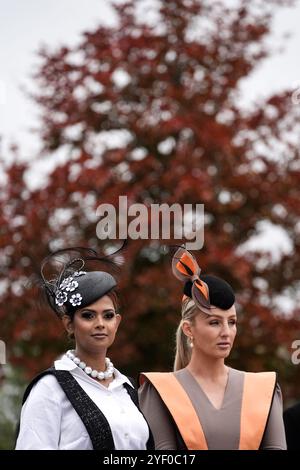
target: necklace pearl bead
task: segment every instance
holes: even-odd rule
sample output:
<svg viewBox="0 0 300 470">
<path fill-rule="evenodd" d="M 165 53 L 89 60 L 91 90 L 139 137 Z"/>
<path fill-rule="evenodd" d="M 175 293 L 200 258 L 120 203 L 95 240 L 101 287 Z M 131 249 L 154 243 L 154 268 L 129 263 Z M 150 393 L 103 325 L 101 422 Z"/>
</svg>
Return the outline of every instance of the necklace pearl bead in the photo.
<svg viewBox="0 0 300 470">
<path fill-rule="evenodd" d="M 113 364 L 110 360 L 109 358 L 105 358 L 106 370 L 104 371 L 98 371 L 86 365 L 87 364 L 79 359 L 81 358 L 74 356 L 76 355 L 70 350 L 66 352 L 66 356 L 70 359 L 78 366 L 88 375 L 89 375 L 94 378 L 98 378 L 100 380 L 105 380 L 112 377 L 114 373 L 114 368 Z"/>
</svg>

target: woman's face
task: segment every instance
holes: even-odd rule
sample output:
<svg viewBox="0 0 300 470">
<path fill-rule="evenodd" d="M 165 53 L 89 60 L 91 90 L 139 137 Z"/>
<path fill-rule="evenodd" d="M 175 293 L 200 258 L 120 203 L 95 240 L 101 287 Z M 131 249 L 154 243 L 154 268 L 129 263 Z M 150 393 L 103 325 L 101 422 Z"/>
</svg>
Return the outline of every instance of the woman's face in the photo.
<svg viewBox="0 0 300 470">
<path fill-rule="evenodd" d="M 89 353 L 96 353 L 100 350 L 105 350 L 109 348 L 114 341 L 117 330 L 121 319 L 120 315 L 116 313 L 114 305 L 110 297 L 106 295 L 92 304 L 76 311 L 73 320 L 64 321 L 66 329 L 69 333 L 73 333 L 75 338 L 77 351 L 83 351 Z"/>
<path fill-rule="evenodd" d="M 192 322 L 183 322 L 183 330 L 186 335 L 194 338 L 193 339 L 194 351 L 210 357 L 219 358 L 225 358 L 229 355 L 235 339 L 237 329 L 236 324 L 237 320 L 235 306 L 233 305 L 230 309 L 224 310 L 217 308 L 213 308 L 213 315 L 209 315 L 205 314 L 200 311 L 195 316 Z"/>
</svg>

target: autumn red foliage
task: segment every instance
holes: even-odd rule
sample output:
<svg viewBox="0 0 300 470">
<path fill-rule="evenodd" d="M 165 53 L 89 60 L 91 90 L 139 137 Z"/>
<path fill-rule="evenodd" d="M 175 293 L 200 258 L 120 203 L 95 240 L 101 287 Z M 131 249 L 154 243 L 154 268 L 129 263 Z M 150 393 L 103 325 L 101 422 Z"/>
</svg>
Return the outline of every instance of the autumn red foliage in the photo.
<svg viewBox="0 0 300 470">
<path fill-rule="evenodd" d="M 66 345 L 61 325 L 47 309 L 37 307 L 35 290 L 27 285 L 30 276 L 37 271 L 41 260 L 52 249 L 73 244 L 98 248 L 102 245 L 96 235 L 96 209 L 103 201 L 118 206 L 119 195 L 127 195 L 129 203 L 205 204 L 205 241 L 203 249 L 195 254 L 203 271 L 224 277 L 232 284 L 238 296 L 239 318 L 239 335 L 231 360 L 233 366 L 252 371 L 273 369 L 277 371 L 286 397 L 300 397 L 300 384 L 297 380 L 297 367 L 291 363 L 292 341 L 300 338 L 300 312 L 296 302 L 300 277 L 299 251 L 300 179 L 299 150 L 299 106 L 293 105 L 290 89 L 257 104 L 250 110 L 241 110 L 239 104 L 239 85 L 267 55 L 265 39 L 270 27 L 271 9 L 284 2 L 238 2 L 238 6 L 226 7 L 224 2 L 185 0 L 162 2 L 157 22 L 150 25 L 134 14 L 135 0 L 118 6 L 119 24 L 113 27 L 100 26 L 94 31 L 85 33 L 79 45 L 72 48 L 62 47 L 55 51 L 41 50 L 41 65 L 35 78 L 36 90 L 33 95 L 41 110 L 42 153 L 30 162 L 12 165 L 6 170 L 7 182 L 1 190 L 0 215 L 1 304 L 0 308 L 1 336 L 7 343 L 10 361 L 23 366 L 30 375 L 48 366 L 50 362 Z M 181 284 L 172 276 L 169 257 L 159 241 L 137 240 L 130 242 L 127 248 L 120 283 L 123 306 L 123 324 L 111 356 L 120 368 L 134 374 L 141 370 L 168 370 L 172 364 L 175 329 L 180 317 Z M 290 238 L 292 250 L 275 260 L 260 251 L 241 250 L 242 245 L 258 232 L 262 221 L 282 227 Z M 38 180 L 35 164 L 44 160 L 54 162 L 55 168 L 37 189 L 29 190 L 25 179 Z M 279 294 L 296 301 L 289 314 L 277 302 Z"/>
</svg>

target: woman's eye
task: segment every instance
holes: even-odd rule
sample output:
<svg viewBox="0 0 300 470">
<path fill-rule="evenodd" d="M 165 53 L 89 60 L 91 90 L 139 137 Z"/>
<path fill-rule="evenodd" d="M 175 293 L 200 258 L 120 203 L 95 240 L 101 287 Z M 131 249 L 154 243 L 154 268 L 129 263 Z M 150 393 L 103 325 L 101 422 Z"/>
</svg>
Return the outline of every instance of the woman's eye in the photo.
<svg viewBox="0 0 300 470">
<path fill-rule="evenodd" d="M 90 319 L 93 318 L 93 314 L 90 312 L 84 312 L 81 314 L 82 318 L 86 319 Z"/>
<path fill-rule="evenodd" d="M 215 321 L 211 322 L 210 321 L 210 325 L 218 325 L 219 322 Z"/>
<path fill-rule="evenodd" d="M 115 313 L 111 312 L 110 313 L 106 313 L 104 316 L 105 319 L 112 319 L 115 315 Z"/>
</svg>

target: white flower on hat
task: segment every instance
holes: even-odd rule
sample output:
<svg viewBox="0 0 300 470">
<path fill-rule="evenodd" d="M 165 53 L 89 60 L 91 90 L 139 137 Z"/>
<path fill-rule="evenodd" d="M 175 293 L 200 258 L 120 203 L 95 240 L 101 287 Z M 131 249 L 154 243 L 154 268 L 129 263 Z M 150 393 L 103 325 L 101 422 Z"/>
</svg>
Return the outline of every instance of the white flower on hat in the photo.
<svg viewBox="0 0 300 470">
<path fill-rule="evenodd" d="M 68 299 L 67 294 L 65 293 L 60 290 L 56 292 L 55 298 L 55 302 L 59 307 L 63 306 L 63 305 Z"/>
<path fill-rule="evenodd" d="M 73 276 L 76 277 L 81 276 L 87 274 L 85 271 L 77 271 L 73 273 Z"/>
<path fill-rule="evenodd" d="M 78 282 L 73 280 L 72 278 L 72 281 L 71 281 L 66 285 L 65 290 L 71 292 L 75 290 L 78 286 Z"/>
<path fill-rule="evenodd" d="M 82 297 L 80 293 L 75 293 L 77 294 L 73 294 L 70 298 L 69 301 L 73 306 L 77 306 L 81 305 Z"/>
<path fill-rule="evenodd" d="M 69 276 L 71 277 L 68 277 L 64 279 L 63 280 L 59 286 L 59 289 L 63 290 L 66 289 L 73 280 L 73 277 Z"/>
</svg>

